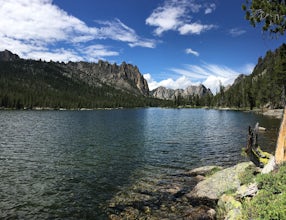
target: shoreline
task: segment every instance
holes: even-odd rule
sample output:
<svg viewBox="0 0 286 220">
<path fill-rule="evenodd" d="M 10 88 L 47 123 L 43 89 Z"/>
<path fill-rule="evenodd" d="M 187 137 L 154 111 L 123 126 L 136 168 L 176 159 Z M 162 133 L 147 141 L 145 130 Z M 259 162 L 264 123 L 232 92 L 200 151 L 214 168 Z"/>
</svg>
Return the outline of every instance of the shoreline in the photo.
<svg viewBox="0 0 286 220">
<path fill-rule="evenodd" d="M 23 110 L 24 111 L 85 111 L 102 110 L 106 110 L 127 109 L 148 108 L 165 108 L 170 109 L 168 108 L 175 109 L 201 109 L 210 110 L 231 111 L 237 111 L 254 113 L 259 114 L 266 116 L 273 117 L 278 119 L 282 119 L 284 109 L 274 109 L 260 108 L 256 108 L 252 110 L 243 108 L 239 108 L 221 107 L 213 107 L 215 108 L 203 106 L 201 107 L 177 106 L 179 107 L 152 107 L 146 106 L 144 107 L 133 107 L 131 108 L 123 107 L 107 108 L 109 107 L 95 108 L 61 108 L 43 107 L 39 107 L 27 108 L 27 107 L 19 109 L 11 108 L 6 108 L 0 107 L 0 112 L 1 110 L 8 111 L 12 111 L 14 110 L 19 111 Z"/>
<path fill-rule="evenodd" d="M 217 108 L 212 108 L 216 110 L 229 111 L 238 111 L 254 113 L 259 114 L 265 116 L 274 117 L 272 118 L 282 119 L 283 113 L 284 108 L 275 109 L 261 108 L 257 108 L 250 110 L 251 109 L 240 108 L 242 109 L 236 108 L 232 108 L 224 107 L 226 108 L 221 107 Z"/>
</svg>

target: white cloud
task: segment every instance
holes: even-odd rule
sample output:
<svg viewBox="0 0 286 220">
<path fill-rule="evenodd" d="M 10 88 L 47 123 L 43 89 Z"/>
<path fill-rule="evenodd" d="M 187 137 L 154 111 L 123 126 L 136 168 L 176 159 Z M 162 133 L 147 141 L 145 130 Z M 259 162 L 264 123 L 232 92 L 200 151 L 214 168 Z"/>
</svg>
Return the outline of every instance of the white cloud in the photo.
<svg viewBox="0 0 286 220">
<path fill-rule="evenodd" d="M 256 64 L 250 63 L 249 63 L 245 65 L 241 68 L 241 72 L 244 74 L 248 75 L 252 73 L 254 69 L 255 65 Z"/>
<path fill-rule="evenodd" d="M 225 86 L 232 84 L 237 77 L 242 73 L 222 65 L 204 63 L 200 66 L 196 65 L 185 65 L 183 69 L 177 68 L 172 68 L 169 70 L 175 73 L 180 76 L 174 79 L 169 77 L 168 79 L 157 81 L 152 78 L 150 74 L 145 74 L 144 76 L 148 82 L 148 84 L 151 90 L 156 88 L 160 86 L 163 86 L 167 88 L 178 89 L 183 89 L 190 85 L 197 85 L 201 83 L 205 85 L 208 88 L 215 94 L 218 90 L 220 83 Z"/>
<path fill-rule="evenodd" d="M 103 39 L 107 39 L 105 38 L 112 39 L 118 41 L 127 42 L 130 47 L 140 46 L 142 47 L 155 48 L 156 44 L 155 40 L 150 39 L 146 39 L 139 37 L 133 29 L 122 23 L 119 19 L 116 19 L 112 21 L 95 21 L 98 23 L 104 26 L 98 29 L 98 38 Z"/>
<path fill-rule="evenodd" d="M 194 49 L 188 48 L 184 51 L 188 54 L 192 54 L 196 56 L 199 56 L 199 52 L 192 50 Z"/>
<path fill-rule="evenodd" d="M 12 37 L 15 39 L 19 39 L 28 41 L 32 40 L 37 41 L 42 41 L 46 43 L 50 43 L 62 40 L 68 40 L 72 39 L 74 35 L 93 35 L 97 33 L 97 29 L 86 27 L 85 23 L 75 17 L 69 15 L 64 11 L 52 4 L 52 1 L 46 0 L 31 0 L 28 2 L 24 0 L 19 0 L 15 1 L 11 0 L 1 0 L 0 14 L 1 14 L 0 32 L 4 34 L 8 37 Z"/>
<path fill-rule="evenodd" d="M 229 34 L 234 37 L 237 37 L 246 33 L 246 31 L 242 29 L 238 28 L 234 28 L 229 30 Z"/>
<path fill-rule="evenodd" d="M 236 78 L 241 73 L 230 68 L 225 66 L 212 64 L 204 63 L 204 64 L 200 66 L 196 65 L 185 65 L 185 69 L 171 69 L 172 71 L 176 73 L 187 77 L 192 81 L 199 82 L 205 85 L 206 87 L 211 89 L 213 93 L 216 93 L 220 81 L 222 85 L 226 86 L 233 83 L 233 82 Z"/>
<path fill-rule="evenodd" d="M 146 19 L 146 24 L 157 27 L 155 30 L 155 34 L 159 36 L 164 32 L 170 30 L 175 30 L 181 25 L 182 21 L 181 21 L 186 15 L 188 10 L 187 9 L 186 1 L 180 1 L 176 2 L 172 0 L 170 1 L 166 1 L 164 5 L 159 7 L 153 11 L 151 15 Z"/>
<path fill-rule="evenodd" d="M 215 25 L 205 25 L 198 23 L 194 23 L 190 24 L 186 24 L 180 27 L 178 30 L 180 33 L 180 34 L 184 35 L 189 34 L 196 34 L 198 35 L 205 31 L 212 29 L 216 27 Z"/>
<path fill-rule="evenodd" d="M 116 51 L 114 51 L 107 49 L 109 48 L 103 45 L 97 44 L 98 45 L 94 45 L 83 48 L 81 51 L 86 56 L 89 61 L 95 61 L 100 60 L 98 59 L 104 60 L 104 57 L 114 56 L 118 56 L 120 54 Z"/>
<path fill-rule="evenodd" d="M 204 8 L 206 14 L 211 12 L 215 10 L 216 4 L 207 4 L 207 5 L 196 3 L 196 0 L 165 0 L 164 4 L 155 9 L 151 14 L 146 20 L 146 24 L 152 26 L 156 27 L 154 32 L 156 36 L 161 36 L 163 32 L 171 30 L 180 32 L 180 34 L 199 34 L 204 31 L 209 30 L 215 27 L 215 25 L 207 25 L 201 24 L 197 22 L 190 23 L 191 19 L 190 12 L 195 13 L 199 13 L 202 8 Z"/>
<path fill-rule="evenodd" d="M 61 61 L 65 61 L 64 54 L 73 60 L 82 59 L 92 60 L 97 53 L 100 56 L 117 56 L 120 54 L 107 47 L 95 50 L 90 56 L 81 53 L 81 50 L 76 48 L 89 48 L 98 46 L 98 43 L 94 43 L 94 40 L 109 39 L 126 43 L 131 47 L 136 47 L 136 46 L 152 48 L 156 47 L 156 42 L 151 39 L 146 39 L 141 37 L 131 28 L 124 24 L 118 19 L 102 22 L 97 26 L 89 26 L 84 22 L 78 18 L 71 15 L 54 4 L 52 0 L 0 0 L 0 12 L 1 16 L 0 29 L 0 49 L 8 49 L 24 58 L 35 58 L 35 56 L 46 60 L 55 59 Z M 53 49 L 58 47 L 62 49 Z"/>
<path fill-rule="evenodd" d="M 213 12 L 216 8 L 216 5 L 213 3 L 209 4 L 207 4 L 205 8 L 205 14 L 209 14 Z"/>
<path fill-rule="evenodd" d="M 144 74 L 144 78 L 147 80 L 148 84 L 150 90 L 153 90 L 161 86 L 166 87 L 164 88 L 175 89 L 182 88 L 184 89 L 190 85 L 194 85 L 196 83 L 192 83 L 189 78 L 185 77 L 187 76 L 182 76 L 174 80 L 175 79 L 169 78 L 158 82 L 154 80 L 150 74 Z"/>
<path fill-rule="evenodd" d="M 64 62 L 73 61 L 73 62 L 82 60 L 83 59 L 79 56 L 77 54 L 75 51 L 69 50 L 62 48 L 61 49 L 57 49 L 52 51 L 43 51 L 45 50 L 39 51 L 35 50 L 30 52 L 29 54 L 29 58 L 34 59 L 36 60 L 40 58 L 43 60 L 48 61 L 52 60 L 53 61 L 57 61 Z"/>
</svg>

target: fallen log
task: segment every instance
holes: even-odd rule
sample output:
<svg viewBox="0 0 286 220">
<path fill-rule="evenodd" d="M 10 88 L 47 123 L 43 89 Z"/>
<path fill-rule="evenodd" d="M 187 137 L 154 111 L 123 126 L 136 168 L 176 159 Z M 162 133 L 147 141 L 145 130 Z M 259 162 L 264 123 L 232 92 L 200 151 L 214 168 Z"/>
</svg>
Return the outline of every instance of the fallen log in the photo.
<svg viewBox="0 0 286 220">
<path fill-rule="evenodd" d="M 268 162 L 272 155 L 266 152 L 262 151 L 258 144 L 258 139 L 259 125 L 257 122 L 254 129 L 252 129 L 250 125 L 248 129 L 248 137 L 247 146 L 245 151 L 251 161 L 258 167 L 263 168 Z"/>
</svg>

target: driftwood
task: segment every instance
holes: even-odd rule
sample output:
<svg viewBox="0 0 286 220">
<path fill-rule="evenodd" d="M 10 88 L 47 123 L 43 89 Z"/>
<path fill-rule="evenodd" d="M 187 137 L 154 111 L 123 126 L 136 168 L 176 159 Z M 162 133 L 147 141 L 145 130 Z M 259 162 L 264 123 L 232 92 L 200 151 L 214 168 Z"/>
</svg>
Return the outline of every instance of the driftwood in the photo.
<svg viewBox="0 0 286 220">
<path fill-rule="evenodd" d="M 258 133 L 260 129 L 259 125 L 257 122 L 254 129 L 252 129 L 250 125 L 248 129 L 248 136 L 247 147 L 245 151 L 252 162 L 257 166 L 262 168 L 267 164 L 269 159 L 271 155 L 261 150 L 258 144 Z"/>
</svg>

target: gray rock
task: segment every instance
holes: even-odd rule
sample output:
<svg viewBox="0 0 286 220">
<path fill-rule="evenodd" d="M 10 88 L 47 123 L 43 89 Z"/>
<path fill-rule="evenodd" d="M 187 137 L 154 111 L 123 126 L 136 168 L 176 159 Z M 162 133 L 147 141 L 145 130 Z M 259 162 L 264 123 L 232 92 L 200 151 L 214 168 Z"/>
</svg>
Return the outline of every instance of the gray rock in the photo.
<svg viewBox="0 0 286 220">
<path fill-rule="evenodd" d="M 19 60 L 20 58 L 17 54 L 13 54 L 13 53 L 7 50 L 0 52 L 0 61 L 6 61 L 4 62 Z"/>
<path fill-rule="evenodd" d="M 212 200 L 218 200 L 221 195 L 228 191 L 234 190 L 236 191 L 239 187 L 241 184 L 239 179 L 239 175 L 243 172 L 244 172 L 246 168 L 252 165 L 254 165 L 250 162 L 245 162 L 237 165 L 217 172 L 208 178 L 198 183 L 194 189 L 189 193 L 188 192 L 187 197 L 191 199 L 196 197 L 205 198 Z"/>
<path fill-rule="evenodd" d="M 160 99 L 169 100 L 174 100 L 180 96 L 183 98 L 187 99 L 191 97 L 197 96 L 200 98 L 208 94 L 212 96 L 212 92 L 203 85 L 201 84 L 197 86 L 194 86 L 194 85 L 187 87 L 185 90 L 181 89 L 172 90 L 174 89 L 168 89 L 164 87 L 159 87 L 154 90 L 151 91 L 150 94 L 152 97 Z"/>
<path fill-rule="evenodd" d="M 236 193 L 235 192 L 236 197 L 243 198 L 249 196 L 253 196 L 258 192 L 258 188 L 257 183 L 252 183 L 248 185 L 243 185 L 239 187 Z"/>
<path fill-rule="evenodd" d="M 233 196 L 227 195 L 224 194 L 219 200 L 218 203 L 218 208 L 219 212 L 217 217 L 219 218 L 217 219 L 234 220 L 241 220 L 242 218 L 242 204 L 239 202 L 235 200 Z"/>
<path fill-rule="evenodd" d="M 76 79 L 84 82 L 92 86 L 99 87 L 105 84 L 116 88 L 122 90 L 130 92 L 134 94 L 149 96 L 149 89 L 148 84 L 139 70 L 138 67 L 124 62 L 121 65 L 113 64 L 99 60 L 98 63 L 78 62 L 70 62 L 65 65 L 61 63 L 57 64 L 65 69 L 64 75 L 70 78 Z"/>
<path fill-rule="evenodd" d="M 187 172 L 187 174 L 195 176 L 196 175 L 206 176 L 208 174 L 214 170 L 222 170 L 222 167 L 218 166 L 203 166 L 205 167 L 200 167 L 193 169 L 192 170 Z"/>
</svg>

